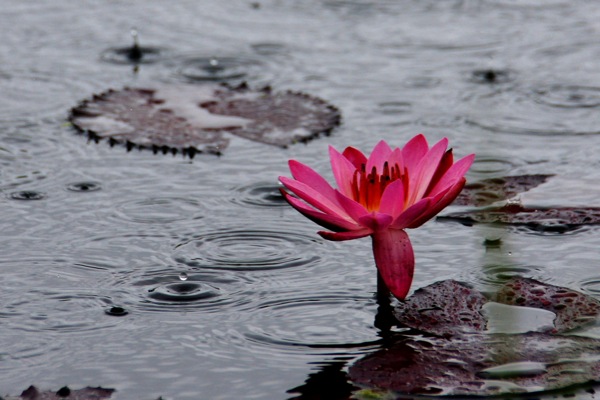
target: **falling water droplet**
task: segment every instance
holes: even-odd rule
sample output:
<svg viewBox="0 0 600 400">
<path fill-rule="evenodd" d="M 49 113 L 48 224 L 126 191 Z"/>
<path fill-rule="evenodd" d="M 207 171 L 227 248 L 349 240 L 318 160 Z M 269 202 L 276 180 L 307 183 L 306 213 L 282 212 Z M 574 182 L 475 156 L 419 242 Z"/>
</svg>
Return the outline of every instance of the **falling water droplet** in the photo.
<svg viewBox="0 0 600 400">
<path fill-rule="evenodd" d="M 132 27 L 130 31 L 130 33 L 133 39 L 134 45 L 137 45 L 138 43 L 138 32 L 136 28 L 134 27 Z"/>
<path fill-rule="evenodd" d="M 136 28 L 132 28 L 130 32 L 133 40 L 133 45 L 129 50 L 127 56 L 130 61 L 132 61 L 136 62 L 141 60 L 143 56 L 143 54 L 142 50 L 139 45 L 138 40 L 138 32 Z"/>
<path fill-rule="evenodd" d="M 182 281 L 186 281 L 188 279 L 188 275 L 184 272 L 183 272 L 179 274 L 179 279 Z"/>
</svg>

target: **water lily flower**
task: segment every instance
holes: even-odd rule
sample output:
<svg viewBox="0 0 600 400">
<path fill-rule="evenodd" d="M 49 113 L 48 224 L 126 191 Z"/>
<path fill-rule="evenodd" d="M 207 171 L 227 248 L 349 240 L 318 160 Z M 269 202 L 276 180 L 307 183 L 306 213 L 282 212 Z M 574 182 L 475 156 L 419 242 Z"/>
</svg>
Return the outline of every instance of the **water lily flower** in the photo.
<svg viewBox="0 0 600 400">
<path fill-rule="evenodd" d="M 339 241 L 357 239 L 371 235 L 375 262 L 383 281 L 394 296 L 401 300 L 405 298 L 410 288 L 414 271 L 414 254 L 411 243 L 405 229 L 419 227 L 437 214 L 457 197 L 466 182 L 464 176 L 474 160 L 474 153 L 454 162 L 452 149 L 448 149 L 448 140 L 444 138 L 430 148 L 425 137 L 421 133 L 406 143 L 403 148 L 392 148 L 383 140 L 376 145 L 369 157 L 354 147 L 348 147 L 341 153 L 330 145 L 329 154 L 337 188 L 332 187 L 322 176 L 309 167 L 295 160 L 289 160 L 289 166 L 294 179 L 282 176 L 278 178 L 289 192 L 282 188 L 281 192 L 289 204 L 305 216 L 328 230 L 317 232 L 325 239 Z"/>
</svg>

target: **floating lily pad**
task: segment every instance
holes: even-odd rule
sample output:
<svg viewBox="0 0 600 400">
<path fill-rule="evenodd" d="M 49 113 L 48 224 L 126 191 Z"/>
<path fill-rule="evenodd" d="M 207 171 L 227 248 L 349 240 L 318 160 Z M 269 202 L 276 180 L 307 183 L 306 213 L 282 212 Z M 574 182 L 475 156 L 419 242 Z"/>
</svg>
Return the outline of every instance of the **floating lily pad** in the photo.
<svg viewBox="0 0 600 400">
<path fill-rule="evenodd" d="M 481 332 L 485 330 L 486 323 L 484 318 L 480 312 L 487 299 L 479 292 L 462 283 L 452 280 L 445 280 L 419 289 L 411 296 L 397 306 L 394 311 L 396 317 L 402 325 L 434 335 L 441 336 L 450 336 L 463 333 Z"/>
<path fill-rule="evenodd" d="M 470 226 L 476 223 L 492 223 L 523 226 L 536 231 L 549 232 L 564 232 L 578 228 L 584 225 L 596 225 L 600 224 L 600 208 L 526 208 L 517 204 L 510 204 L 502 207 L 463 212 L 452 213 L 438 217 L 441 220 L 447 220 L 456 221 L 466 225 Z"/>
<path fill-rule="evenodd" d="M 556 313 L 553 332 L 565 332 L 582 326 L 596 319 L 600 313 L 600 301 L 588 295 L 565 288 L 542 283 L 534 279 L 522 278 L 514 278 L 505 284 L 493 297 L 494 301 L 505 304 L 543 309 Z"/>
<path fill-rule="evenodd" d="M 546 284 L 530 278 L 514 277 L 488 299 L 481 293 L 465 284 L 452 280 L 441 281 L 417 290 L 414 294 L 396 306 L 394 310 L 395 316 L 401 325 L 432 335 L 446 337 L 486 331 L 487 322 L 483 308 L 485 304 L 491 301 L 511 306 L 517 306 L 550 311 L 556 315 L 548 332 L 561 333 L 582 327 L 594 320 L 600 315 L 600 301 L 588 295 L 567 288 Z"/>
<path fill-rule="evenodd" d="M 556 335 L 584 325 L 597 317 L 600 312 L 600 302 L 591 297 L 569 289 L 546 284 L 532 279 L 516 277 L 499 289 L 489 300 L 476 290 L 456 281 L 441 281 L 419 290 L 396 308 L 395 314 L 400 324 L 419 330 L 428 336 L 399 334 L 383 349 L 358 360 L 348 371 L 351 383 L 388 398 L 402 398 L 407 395 L 452 396 L 483 396 L 523 394 L 556 390 L 600 382 L 600 339 Z M 516 334 L 484 332 L 487 322 L 482 312 L 485 305 L 500 304 L 555 312 L 554 327 L 544 332 L 531 332 Z"/>
<path fill-rule="evenodd" d="M 349 368 L 349 376 L 352 383 L 367 388 L 374 388 L 415 395 L 485 396 L 541 392 L 566 388 L 600 381 L 600 357 L 590 355 L 600 353 L 600 340 L 573 336 L 555 336 L 538 333 L 529 333 L 520 335 L 501 335 L 470 334 L 446 338 L 402 337 L 388 348 L 378 351 L 359 360 Z"/>
<path fill-rule="evenodd" d="M 492 204 L 497 201 L 509 199 L 520 193 L 527 191 L 534 188 L 547 181 L 547 179 L 554 175 L 535 174 L 537 175 L 528 175 L 510 176 L 483 180 L 465 185 L 465 186 L 453 204 L 458 205 L 483 206 Z"/>
<path fill-rule="evenodd" d="M 23 391 L 19 397 L 4 397 L 5 400 L 105 400 L 110 398 L 115 391 L 114 389 L 107 389 L 98 387 L 96 388 L 87 387 L 82 389 L 72 390 L 65 386 L 57 391 L 55 392 L 50 391 L 40 392 L 35 386 L 31 386 L 24 391 Z"/>
<path fill-rule="evenodd" d="M 220 154 L 229 142 L 226 132 L 251 140 L 282 147 L 298 142 L 306 142 L 322 134 L 327 134 L 340 123 L 340 113 L 335 107 L 318 98 L 297 92 L 274 92 L 269 88 L 254 90 L 243 84 L 237 87 L 213 84 L 197 86 L 162 86 L 154 88 L 125 88 L 121 90 L 110 90 L 82 102 L 72 110 L 69 119 L 78 130 L 87 133 L 93 140 L 107 139 L 111 144 L 122 143 L 129 149 L 136 147 L 174 153 L 180 152 L 192 156 L 198 152 Z"/>
</svg>

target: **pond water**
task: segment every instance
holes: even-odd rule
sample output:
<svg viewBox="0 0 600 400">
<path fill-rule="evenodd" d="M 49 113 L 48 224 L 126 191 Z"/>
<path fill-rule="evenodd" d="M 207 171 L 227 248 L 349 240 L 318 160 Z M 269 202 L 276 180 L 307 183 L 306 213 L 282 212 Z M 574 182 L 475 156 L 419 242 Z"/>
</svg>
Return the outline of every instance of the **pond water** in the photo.
<svg viewBox="0 0 600 400">
<path fill-rule="evenodd" d="M 556 174 L 546 183 L 519 197 L 525 205 L 564 206 L 598 206 L 600 173 L 600 10 L 595 3 L 554 0 L 496 1 L 370 1 L 364 0 L 252 1 L 52 1 L 4 0 L 0 13 L 0 317 L 0 394 L 18 394 L 32 383 L 43 389 L 91 386 L 113 387 L 120 399 L 286 399 L 314 390 L 327 390 L 321 398 L 344 398 L 343 372 L 349 363 L 380 348 L 382 332 L 374 326 L 376 276 L 369 239 L 338 243 L 322 241 L 313 225 L 282 201 L 277 192 L 277 176 L 288 175 L 287 159 L 299 159 L 330 177 L 327 146 L 370 148 L 382 138 L 398 146 L 420 131 L 433 143 L 447 136 L 457 156 L 478 154 L 468 181 L 517 174 Z M 282 149 L 234 137 L 224 156 L 198 155 L 193 159 L 91 143 L 66 122 L 69 110 L 83 99 L 107 89 L 169 83 L 200 85 L 212 75 L 225 81 L 311 93 L 339 107 L 344 121 L 330 136 Z M 417 262 L 413 290 L 439 280 L 454 278 L 484 289 L 499 285 L 506 277 L 518 274 L 600 296 L 599 231 L 590 227 L 561 235 L 433 222 L 411 232 Z M 117 50 L 132 44 L 131 30 L 136 28 L 140 45 L 154 50 L 135 70 Z M 483 245 L 501 237 L 501 247 Z"/>
</svg>

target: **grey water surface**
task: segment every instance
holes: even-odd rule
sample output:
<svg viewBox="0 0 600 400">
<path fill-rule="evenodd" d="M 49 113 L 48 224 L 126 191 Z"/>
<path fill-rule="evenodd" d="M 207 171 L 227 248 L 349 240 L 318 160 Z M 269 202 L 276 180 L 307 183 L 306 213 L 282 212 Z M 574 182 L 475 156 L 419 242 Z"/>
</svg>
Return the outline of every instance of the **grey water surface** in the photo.
<svg viewBox="0 0 600 400">
<path fill-rule="evenodd" d="M 0 395 L 18 394 L 32 383 L 43 389 L 91 386 L 115 387 L 118 399 L 286 399 L 296 397 L 322 373 L 330 384 L 355 360 L 380 348 L 381 332 L 376 326 L 376 276 L 369 239 L 338 243 L 326 242 L 315 233 L 319 228 L 282 202 L 277 192 L 279 175 L 288 175 L 287 159 L 298 159 L 331 178 L 327 146 L 370 148 L 382 138 L 398 146 L 422 131 L 432 143 L 448 136 L 457 157 L 475 152 L 478 158 L 468 175 L 469 181 L 516 174 L 556 174 L 548 182 L 519 197 L 525 205 L 566 206 L 600 206 L 600 8 L 595 2 L 563 0 L 396 1 L 336 0 L 280 1 L 45 1 L 3 0 L 0 9 Z M 198 155 L 193 159 L 89 142 L 66 122 L 69 109 L 85 98 L 111 88 L 170 83 L 200 85 L 210 79 L 312 93 L 338 106 L 344 122 L 328 137 L 282 149 L 236 138 L 222 156 Z M 466 281 L 483 290 L 499 285 L 506 277 L 518 274 L 600 296 L 600 230 L 587 227 L 560 235 L 433 222 L 411 232 L 417 262 L 413 290 L 445 278 Z M 118 50 L 132 44 L 131 30 L 136 29 L 139 43 L 157 51 L 135 68 Z M 110 315 L 112 307 L 123 307 L 127 315 Z M 210 68 L 212 59 L 221 60 L 221 69 Z"/>
</svg>

